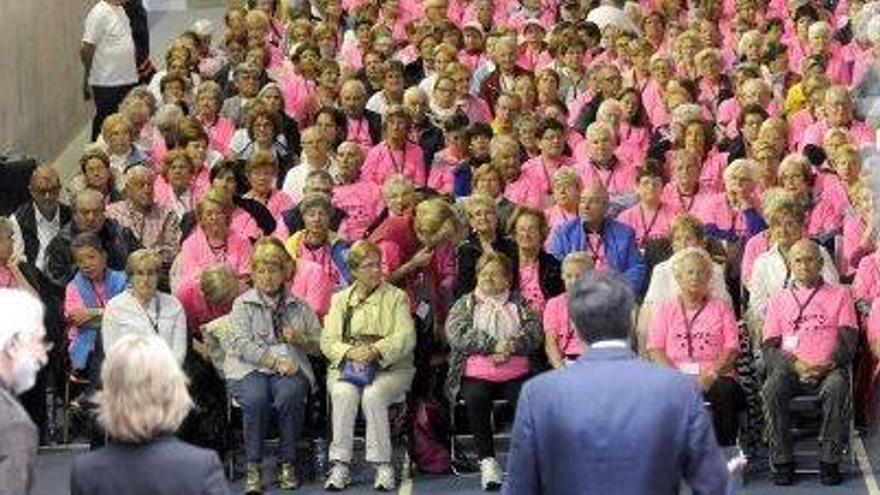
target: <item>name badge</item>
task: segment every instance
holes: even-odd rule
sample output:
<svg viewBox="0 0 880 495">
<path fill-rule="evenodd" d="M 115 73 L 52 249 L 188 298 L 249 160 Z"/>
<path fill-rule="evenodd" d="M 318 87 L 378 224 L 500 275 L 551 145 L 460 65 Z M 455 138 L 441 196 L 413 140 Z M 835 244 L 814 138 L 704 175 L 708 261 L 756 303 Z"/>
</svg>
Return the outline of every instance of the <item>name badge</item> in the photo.
<svg viewBox="0 0 880 495">
<path fill-rule="evenodd" d="M 793 352 L 795 351 L 798 345 L 799 340 L 797 334 L 791 334 L 783 336 L 782 345 L 782 349 L 786 351 Z"/>
<path fill-rule="evenodd" d="M 679 364 L 679 370 L 683 373 L 687 375 L 698 376 L 700 373 L 700 364 L 697 362 L 684 362 Z"/>
</svg>

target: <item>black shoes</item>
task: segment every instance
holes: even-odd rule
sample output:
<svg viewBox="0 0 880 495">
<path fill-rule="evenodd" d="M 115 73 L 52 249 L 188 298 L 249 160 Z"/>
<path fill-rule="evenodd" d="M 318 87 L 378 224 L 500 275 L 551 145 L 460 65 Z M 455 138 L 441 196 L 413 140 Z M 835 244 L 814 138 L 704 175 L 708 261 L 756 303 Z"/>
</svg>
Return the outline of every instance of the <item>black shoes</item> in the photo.
<svg viewBox="0 0 880 495">
<path fill-rule="evenodd" d="M 772 474 L 773 483 L 778 486 L 789 486 L 794 484 L 795 478 L 795 467 L 793 463 L 788 463 L 784 464 L 774 464 Z"/>
<path fill-rule="evenodd" d="M 842 483 L 842 476 L 839 469 L 839 465 L 835 463 L 828 463 L 820 462 L 820 480 L 823 485 L 830 486 L 835 486 Z"/>
</svg>

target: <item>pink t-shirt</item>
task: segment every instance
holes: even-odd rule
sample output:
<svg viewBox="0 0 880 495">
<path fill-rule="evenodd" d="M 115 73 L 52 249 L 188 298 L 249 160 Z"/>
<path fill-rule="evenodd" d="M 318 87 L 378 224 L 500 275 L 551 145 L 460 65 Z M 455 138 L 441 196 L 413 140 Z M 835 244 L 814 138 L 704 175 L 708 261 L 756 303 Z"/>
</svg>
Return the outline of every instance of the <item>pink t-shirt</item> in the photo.
<svg viewBox="0 0 880 495">
<path fill-rule="evenodd" d="M 764 329 L 764 340 L 782 337 L 782 350 L 792 354 L 800 360 L 812 365 L 827 364 L 837 346 L 838 334 L 841 326 L 858 328 L 852 294 L 849 288 L 832 284 L 824 283 L 818 288 L 796 288 L 784 290 L 771 297 L 766 314 Z M 801 305 L 805 305 L 804 310 L 800 309 Z"/>
<path fill-rule="evenodd" d="M 368 120 L 364 117 L 357 119 L 347 118 L 347 129 L 346 140 L 355 142 L 361 146 L 366 151 L 373 147 L 374 143 L 372 141 Z"/>
<path fill-rule="evenodd" d="M 663 187 L 661 194 L 661 201 L 669 205 L 675 211 L 676 216 L 686 214 L 693 214 L 702 208 L 701 204 L 708 200 L 709 195 L 705 193 L 699 188 L 694 196 L 684 196 L 680 194 L 676 183 L 670 182 Z"/>
<path fill-rule="evenodd" d="M 506 185 L 504 191 L 504 197 L 513 203 L 535 209 L 542 209 L 547 202 L 547 195 L 545 191 L 541 186 L 541 182 L 539 178 L 536 174 L 526 174 L 524 171 L 516 180 Z"/>
<path fill-rule="evenodd" d="M 529 306 L 535 313 L 539 315 L 543 313 L 545 307 L 546 301 L 541 288 L 537 264 L 521 265 L 519 269 L 519 290 L 524 299 L 528 302 Z"/>
<path fill-rule="evenodd" d="M 361 238 L 368 228 L 378 216 L 384 207 L 384 201 L 380 187 L 371 182 L 363 181 L 350 184 L 334 186 L 332 204 L 345 212 L 347 217 L 342 220 L 339 229 L 340 236 L 347 241 L 352 242 Z"/>
<path fill-rule="evenodd" d="M 235 125 L 231 120 L 225 117 L 219 116 L 215 122 L 211 125 L 204 125 L 204 128 L 209 138 L 209 148 L 221 154 L 226 154 L 229 149 L 232 137 L 236 130 Z"/>
<path fill-rule="evenodd" d="M 874 344 L 880 339 L 880 299 L 875 299 L 872 304 L 869 317 L 867 321 L 867 336 L 869 343 Z"/>
<path fill-rule="evenodd" d="M 672 298 L 662 303 L 654 313 L 648 335 L 647 348 L 651 350 L 662 350 L 675 367 L 684 370 L 686 363 L 699 363 L 699 372 L 714 368 L 725 352 L 739 349 L 739 340 L 738 329 L 733 311 L 729 303 L 717 298 L 710 298 L 702 308 L 694 311 L 686 310 L 678 298 Z"/>
<path fill-rule="evenodd" d="M 422 149 L 418 144 L 406 142 L 403 150 L 392 150 L 387 143 L 383 141 L 368 151 L 361 170 L 361 180 L 370 181 L 381 187 L 389 177 L 399 172 L 410 179 L 414 184 L 422 186 L 426 184 L 427 174 Z"/>
<path fill-rule="evenodd" d="M 693 214 L 702 222 L 706 225 L 714 225 L 720 229 L 728 231 L 733 230 L 738 236 L 745 236 L 748 232 L 745 215 L 742 210 L 735 209 L 728 204 L 726 193 L 721 192 L 707 196 L 706 200 L 702 202 L 694 208 Z"/>
<path fill-rule="evenodd" d="M 748 239 L 744 247 L 743 255 L 741 265 L 741 278 L 744 286 L 749 284 L 750 278 L 755 262 L 760 255 L 766 252 L 770 249 L 769 240 L 769 230 L 765 230 Z"/>
<path fill-rule="evenodd" d="M 637 243 L 641 246 L 648 240 L 662 238 L 668 236 L 672 221 L 676 218 L 676 211 L 668 204 L 661 202 L 659 207 L 654 213 L 650 213 L 645 210 L 641 203 L 635 205 L 625 210 L 619 214 L 617 220 L 631 227 L 635 232 Z"/>
<path fill-rule="evenodd" d="M 866 226 L 861 217 L 853 212 L 847 215 L 844 220 L 840 263 L 841 265 L 839 271 L 842 275 L 850 276 L 854 274 L 862 259 L 866 256 L 874 252 L 874 249 L 866 250 L 861 247 L 861 241 L 865 231 Z"/>
<path fill-rule="evenodd" d="M 290 293 L 306 302 L 311 309 L 322 319 L 329 311 L 331 297 L 336 287 L 330 277 L 325 274 L 320 266 L 307 260 L 301 259 L 295 263 L 296 270 L 289 283 Z"/>
<path fill-rule="evenodd" d="M 543 325 L 545 334 L 555 334 L 557 346 L 561 354 L 568 357 L 579 356 L 584 352 L 585 346 L 578 336 L 570 320 L 568 310 L 568 294 L 564 293 L 550 299 L 546 304 L 543 316 Z"/>
<path fill-rule="evenodd" d="M 853 293 L 853 297 L 857 300 L 872 300 L 880 297 L 880 260 L 879 255 L 876 251 L 875 253 L 862 258 L 858 265 L 852 287 Z"/>
<path fill-rule="evenodd" d="M 601 183 L 612 197 L 631 194 L 635 191 L 636 179 L 636 171 L 635 164 L 622 162 L 620 159 L 610 170 L 596 167 L 590 160 L 578 162 L 573 168 L 578 172 L 585 187 L 590 184 L 597 182 Z"/>
</svg>

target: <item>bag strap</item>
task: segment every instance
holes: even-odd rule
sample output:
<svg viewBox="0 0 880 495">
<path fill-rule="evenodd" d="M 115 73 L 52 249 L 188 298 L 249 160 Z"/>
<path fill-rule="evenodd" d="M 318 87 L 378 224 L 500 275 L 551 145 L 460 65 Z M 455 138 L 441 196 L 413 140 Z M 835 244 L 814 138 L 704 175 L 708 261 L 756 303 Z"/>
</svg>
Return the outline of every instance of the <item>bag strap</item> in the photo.
<svg viewBox="0 0 880 495">
<path fill-rule="evenodd" d="M 350 328 L 353 311 L 363 305 L 366 300 L 370 298 L 372 294 L 376 291 L 381 283 L 380 283 L 354 305 L 351 305 L 351 299 L 355 289 L 353 286 L 346 300 L 345 309 L 343 313 L 342 330 L 342 342 L 347 344 L 350 339 Z"/>
</svg>

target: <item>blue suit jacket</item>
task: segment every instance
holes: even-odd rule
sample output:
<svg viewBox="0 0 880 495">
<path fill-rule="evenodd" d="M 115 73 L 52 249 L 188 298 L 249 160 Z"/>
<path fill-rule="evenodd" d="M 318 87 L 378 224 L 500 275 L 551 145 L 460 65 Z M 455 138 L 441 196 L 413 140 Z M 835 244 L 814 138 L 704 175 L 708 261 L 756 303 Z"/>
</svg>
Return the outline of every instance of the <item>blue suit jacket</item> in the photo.
<svg viewBox="0 0 880 495">
<path fill-rule="evenodd" d="M 565 494 L 678 495 L 682 480 L 686 481 L 695 494 L 725 494 L 728 475 L 725 460 L 716 440 L 701 394 L 693 380 L 679 373 L 639 360 L 628 348 L 587 349 L 586 354 L 571 367 L 542 374 L 524 385 L 518 403 L 506 478 L 503 489 L 504 495 Z"/>
<path fill-rule="evenodd" d="M 602 229 L 602 238 L 604 246 L 605 257 L 612 268 L 622 274 L 636 295 L 641 295 L 644 289 L 646 272 L 646 265 L 636 243 L 635 233 L 631 227 L 612 219 L 606 219 Z M 575 218 L 558 226 L 552 235 L 550 253 L 562 260 L 570 252 L 587 250 L 587 239 L 582 219 Z"/>
<path fill-rule="evenodd" d="M 224 476 L 223 467 L 216 452 L 189 445 L 172 436 L 166 436 L 141 444 L 126 444 L 111 442 L 106 447 L 77 457 L 74 461 L 71 473 L 70 494 L 75 495 L 177 495 L 190 494 L 213 495 L 230 495 L 231 491 Z"/>
</svg>

